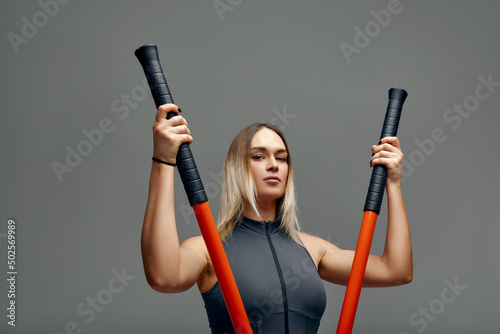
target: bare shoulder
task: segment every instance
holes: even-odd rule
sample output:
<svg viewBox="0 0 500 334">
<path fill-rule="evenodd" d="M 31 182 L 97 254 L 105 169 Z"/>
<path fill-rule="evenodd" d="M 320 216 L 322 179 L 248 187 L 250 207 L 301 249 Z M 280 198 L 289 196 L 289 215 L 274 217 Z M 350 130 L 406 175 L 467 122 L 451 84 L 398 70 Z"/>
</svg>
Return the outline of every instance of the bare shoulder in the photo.
<svg viewBox="0 0 500 334">
<path fill-rule="evenodd" d="M 312 247 L 313 246 L 319 247 L 322 248 L 324 247 L 335 246 L 332 244 L 328 241 L 317 236 L 302 232 L 298 232 L 298 235 L 301 240 L 305 243 L 310 243 Z"/>
<path fill-rule="evenodd" d="M 301 232 L 298 232 L 298 235 L 307 250 L 316 263 L 316 266 L 318 266 L 325 254 L 333 249 L 338 248 L 328 241 L 319 237 L 309 234 Z"/>
</svg>

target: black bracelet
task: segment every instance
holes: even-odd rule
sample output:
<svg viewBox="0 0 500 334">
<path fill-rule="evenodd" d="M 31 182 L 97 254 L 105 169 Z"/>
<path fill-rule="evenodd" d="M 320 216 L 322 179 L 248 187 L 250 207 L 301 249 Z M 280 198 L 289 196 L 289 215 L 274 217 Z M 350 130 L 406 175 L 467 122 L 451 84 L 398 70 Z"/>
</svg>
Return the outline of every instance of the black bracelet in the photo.
<svg viewBox="0 0 500 334">
<path fill-rule="evenodd" d="M 154 157 L 152 157 L 152 160 L 157 162 L 165 164 L 171 166 L 176 167 L 176 164 L 174 164 L 160 160 Z"/>
</svg>

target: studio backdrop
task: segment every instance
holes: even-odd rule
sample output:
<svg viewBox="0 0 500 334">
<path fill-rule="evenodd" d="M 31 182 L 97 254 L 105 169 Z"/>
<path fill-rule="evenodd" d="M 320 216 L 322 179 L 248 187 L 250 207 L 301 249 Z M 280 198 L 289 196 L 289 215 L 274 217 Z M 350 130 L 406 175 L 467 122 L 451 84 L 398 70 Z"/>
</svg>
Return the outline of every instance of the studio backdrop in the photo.
<svg viewBox="0 0 500 334">
<path fill-rule="evenodd" d="M 182 108 L 194 139 L 191 145 L 215 219 L 219 213 L 222 166 L 232 137 L 252 122 L 272 123 L 282 129 L 289 143 L 295 173 L 300 222 L 304 231 L 325 239 L 344 249 L 355 249 L 370 173 L 371 145 L 378 143 L 387 101 L 387 91 L 394 86 L 408 91 L 398 134 L 404 156 L 402 187 L 412 232 L 414 273 L 411 284 L 389 288 L 363 288 L 352 333 L 399 334 L 500 334 L 498 281 L 500 245 L 498 157 L 500 88 L 500 47 L 495 36 L 500 30 L 499 1 L 386 0 L 374 1 L 275 1 L 227 0 L 154 1 L 8 0 L 0 2 L 1 80 L 0 269 L 1 333 L 123 333 L 210 333 L 207 316 L 197 286 L 181 294 L 161 294 L 147 284 L 142 266 L 140 239 L 147 198 L 152 151 L 152 127 L 156 111 L 144 74 L 134 54 L 136 48 L 147 43 L 157 44 L 166 77 L 177 105 Z M 176 217 L 180 241 L 201 233 L 180 181 L 176 175 Z M 346 287 L 325 283 L 328 302 L 318 333 L 335 332 Z M 371 253 L 383 254 L 387 218 L 386 198 L 376 226 Z"/>
</svg>

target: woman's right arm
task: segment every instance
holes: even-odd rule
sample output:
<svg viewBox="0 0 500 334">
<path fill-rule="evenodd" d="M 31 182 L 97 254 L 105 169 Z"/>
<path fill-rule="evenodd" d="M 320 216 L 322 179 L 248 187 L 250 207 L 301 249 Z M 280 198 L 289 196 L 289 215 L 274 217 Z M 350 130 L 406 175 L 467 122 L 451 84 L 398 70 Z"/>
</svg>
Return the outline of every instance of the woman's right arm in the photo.
<svg viewBox="0 0 500 334">
<path fill-rule="evenodd" d="M 157 291 L 169 293 L 181 292 L 189 289 L 206 269 L 208 264 L 206 252 L 200 236 L 189 239 L 180 246 L 176 227 L 174 197 L 174 183 L 175 167 L 153 161 L 151 170 L 148 199 L 144 219 L 141 240 L 141 247 L 143 262 L 146 278 L 150 286 Z M 191 143 L 192 141 L 187 122 L 182 116 L 176 116 L 167 121 L 166 116 L 170 111 L 178 112 L 177 106 L 173 104 L 167 104 L 159 107 L 157 112 L 153 129 L 153 141 L 154 145 L 153 156 L 158 159 L 175 164 L 178 148 L 184 142 Z"/>
</svg>

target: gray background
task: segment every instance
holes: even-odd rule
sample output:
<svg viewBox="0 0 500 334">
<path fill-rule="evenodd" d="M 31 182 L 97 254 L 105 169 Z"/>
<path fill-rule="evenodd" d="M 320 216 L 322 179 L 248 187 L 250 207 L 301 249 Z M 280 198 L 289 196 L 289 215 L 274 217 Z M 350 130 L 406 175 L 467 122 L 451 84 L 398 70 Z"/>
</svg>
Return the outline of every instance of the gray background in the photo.
<svg viewBox="0 0 500 334">
<path fill-rule="evenodd" d="M 36 1 L 2 1 L 0 5 L 2 118 L 0 136 L 1 150 L 1 267 L 6 277 L 6 231 L 9 217 L 17 221 L 17 327 L 6 325 L 7 286 L 4 278 L 0 282 L 2 312 L 0 324 L 1 333 L 60 333 L 73 321 L 83 333 L 209 333 L 203 302 L 195 286 L 183 294 L 167 295 L 152 290 L 145 281 L 140 254 L 140 235 L 147 197 L 155 105 L 141 87 L 144 75 L 132 51 L 143 44 L 156 43 L 175 101 L 183 109 L 195 139 L 192 149 L 209 193 L 213 214 L 218 214 L 220 188 L 217 180 L 229 143 L 238 131 L 252 122 L 273 122 L 283 128 L 291 147 L 296 175 L 301 223 L 305 231 L 327 239 L 343 248 L 354 249 L 361 221 L 363 203 L 369 179 L 370 145 L 378 141 L 390 86 L 405 88 L 409 93 L 398 133 L 405 156 L 403 189 L 411 226 L 414 255 L 414 279 L 411 284 L 395 288 L 367 289 L 362 291 L 354 333 L 499 333 L 498 244 L 498 129 L 499 87 L 459 124 L 445 120 L 448 109 L 474 95 L 480 76 L 500 82 L 498 33 L 500 28 L 500 1 L 447 1 L 401 0 L 400 13 L 392 15 L 390 23 L 373 33 L 368 45 L 352 55 L 349 63 L 339 47 L 342 42 L 354 45 L 355 26 L 363 30 L 375 19 L 370 12 L 387 9 L 389 1 L 221 1 L 231 8 L 219 16 L 212 1 L 73 1 L 59 6 L 58 12 L 43 23 L 42 6 Z M 58 179 L 51 164 L 55 161 L 65 164 L 67 146 L 74 149 L 86 139 L 81 131 L 95 129 L 103 119 L 109 119 L 113 128 L 72 171 Z M 106 298 L 113 269 L 134 277 L 92 320 L 77 313 L 77 307 L 89 298 Z M 345 288 L 325 283 L 328 302 L 319 333 L 332 333 L 337 324 Z M 200 233 L 178 178 L 176 204 L 180 240 Z M 9 32 L 22 36 L 23 18 L 33 23 L 34 15 L 41 27 L 16 53 L 8 38 Z M 382 254 L 387 215 L 384 202 L 371 252 Z M 441 128 L 447 139 L 425 155 L 417 143 L 431 138 L 433 130 Z M 440 301 L 447 281 L 464 286 L 451 304 Z M 121 96 L 134 94 L 128 108 Z M 418 310 L 432 307 L 427 320 Z"/>
</svg>

